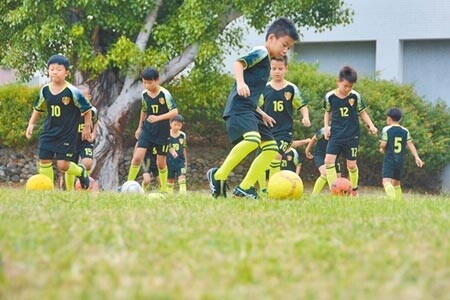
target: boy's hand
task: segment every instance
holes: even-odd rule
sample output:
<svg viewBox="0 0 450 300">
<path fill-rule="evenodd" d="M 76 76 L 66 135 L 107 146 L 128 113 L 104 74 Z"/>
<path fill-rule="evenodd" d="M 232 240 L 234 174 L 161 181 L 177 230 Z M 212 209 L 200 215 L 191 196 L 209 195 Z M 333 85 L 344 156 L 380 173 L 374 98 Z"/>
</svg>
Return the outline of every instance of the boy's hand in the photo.
<svg viewBox="0 0 450 300">
<path fill-rule="evenodd" d="M 303 118 L 302 120 L 302 124 L 306 127 L 310 127 L 311 125 L 309 118 Z"/>
<path fill-rule="evenodd" d="M 147 121 L 149 121 L 151 123 L 158 122 L 159 120 L 159 116 L 154 115 L 150 115 L 147 119 Z"/>
<path fill-rule="evenodd" d="M 371 134 L 376 135 L 378 131 L 378 130 L 375 126 L 371 126 L 370 128 L 369 126 L 369 130 Z"/>
<path fill-rule="evenodd" d="M 324 138 L 327 140 L 329 140 L 330 136 L 330 127 L 328 126 L 327 125 L 324 129 Z"/>
<path fill-rule="evenodd" d="M 84 126 L 82 133 L 82 140 L 88 140 L 88 142 L 91 137 L 90 126 Z"/>
<path fill-rule="evenodd" d="M 421 168 L 422 166 L 423 168 L 424 162 L 418 157 L 416 157 L 415 160 L 417 166 Z"/>
<path fill-rule="evenodd" d="M 309 160 L 313 159 L 313 156 L 310 151 L 305 151 L 305 156 L 309 159 L 311 159 Z"/>
<path fill-rule="evenodd" d="M 266 126 L 271 127 L 273 127 L 276 123 L 275 119 L 268 115 L 269 114 L 264 113 L 262 116 L 264 122 Z"/>
<path fill-rule="evenodd" d="M 246 97 L 250 96 L 250 90 L 247 84 L 245 82 L 243 83 L 237 84 L 237 91 L 238 95 L 243 96 L 241 97 Z"/>
<path fill-rule="evenodd" d="M 30 139 L 32 136 L 33 131 L 34 127 L 34 124 L 29 124 L 26 130 L 26 133 L 25 134 L 27 139 Z"/>
<path fill-rule="evenodd" d="M 141 127 L 139 127 L 135 132 L 135 138 L 138 140 L 141 134 Z"/>
</svg>

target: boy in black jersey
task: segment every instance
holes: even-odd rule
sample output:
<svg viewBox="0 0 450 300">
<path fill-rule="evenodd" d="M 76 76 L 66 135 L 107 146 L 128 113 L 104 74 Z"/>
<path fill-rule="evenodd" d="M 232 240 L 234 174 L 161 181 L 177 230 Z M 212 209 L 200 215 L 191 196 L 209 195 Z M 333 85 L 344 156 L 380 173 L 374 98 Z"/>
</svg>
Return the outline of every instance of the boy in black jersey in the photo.
<svg viewBox="0 0 450 300">
<path fill-rule="evenodd" d="M 402 113 L 400 109 L 396 108 L 388 109 L 386 122 L 388 126 L 384 127 L 382 131 L 380 143 L 380 152 L 385 154 L 383 162 L 382 176 L 383 184 L 386 193 L 390 199 L 402 199 L 401 181 L 403 165 L 407 146 L 413 156 L 418 167 L 422 167 L 424 164 L 418 154 L 408 130 L 399 124 L 402 117 Z"/>
<path fill-rule="evenodd" d="M 179 114 L 172 96 L 168 90 L 159 85 L 159 73 L 155 68 L 149 67 L 143 70 L 142 75 L 142 81 L 145 89 L 142 94 L 142 105 L 139 123 L 138 127 L 135 133 L 135 137 L 138 141 L 137 146 L 134 152 L 128 175 L 128 181 L 135 180 L 147 150 L 156 147 L 157 151 L 157 163 L 160 182 L 160 192 L 167 192 L 167 177 L 168 173 L 167 168 L 166 157 L 169 146 L 168 140 L 170 133 L 170 119 Z"/>
<path fill-rule="evenodd" d="M 187 161 L 187 137 L 185 132 L 181 131 L 184 121 L 183 115 L 178 115 L 171 119 L 171 127 L 169 141 L 169 151 L 167 156 L 168 172 L 168 192 L 171 193 L 173 192 L 176 178 L 178 180 L 179 192 L 184 194 L 187 192 L 186 183 Z"/>
<path fill-rule="evenodd" d="M 289 20 L 285 18 L 276 19 L 270 26 L 266 34 L 265 45 L 254 49 L 247 55 L 238 59 L 234 64 L 234 70 L 236 81 L 228 97 L 223 116 L 226 122 L 227 133 L 234 146 L 220 167 L 208 169 L 207 176 L 213 197 L 226 196 L 227 180 L 229 174 L 246 156 L 259 147 L 261 148 L 261 153 L 255 158 L 242 182 L 233 191 L 234 196 L 254 199 L 258 198 L 254 184 L 260 175 L 266 170 L 278 151 L 276 143 L 269 129 L 264 123 L 261 116 L 256 111 L 259 99 L 268 81 L 270 73 L 270 56 L 284 56 L 287 52 L 299 38 L 295 25 Z"/>
<path fill-rule="evenodd" d="M 370 132 L 375 135 L 378 130 L 374 125 L 366 111 L 366 107 L 359 93 L 353 90 L 353 85 L 357 80 L 357 74 L 355 70 L 348 66 L 344 66 L 339 72 L 337 83 L 337 89 L 331 91 L 326 94 L 324 104 L 325 111 L 324 118 L 324 135 L 325 139 L 329 139 L 326 152 L 325 160 L 327 179 L 330 189 L 337 177 L 335 166 L 337 155 L 342 154 L 346 158 L 349 175 L 353 190 L 352 195 L 357 196 L 359 176 L 358 168 L 356 162 L 359 143 L 360 128 L 359 123 L 359 116 L 365 122 L 368 127 Z"/>
<path fill-rule="evenodd" d="M 39 173 L 48 176 L 54 183 L 54 174 L 52 164 L 53 159 L 56 158 L 57 169 L 61 171 L 79 178 L 83 189 L 87 189 L 90 183 L 88 175 L 85 168 L 82 164 L 78 165 L 70 161 L 76 150 L 77 130 L 82 116 L 84 116 L 85 126 L 82 131 L 81 136 L 84 141 L 90 139 L 91 133 L 91 104 L 83 95 L 80 90 L 65 80 L 69 73 L 70 64 L 68 59 L 61 55 L 54 55 L 49 58 L 47 65 L 48 69 L 48 75 L 51 81 L 41 88 L 38 99 L 34 102 L 33 111 L 26 130 L 26 136 L 28 139 L 32 136 L 35 124 L 41 114 L 46 111 L 47 115 L 39 139 Z"/>
</svg>

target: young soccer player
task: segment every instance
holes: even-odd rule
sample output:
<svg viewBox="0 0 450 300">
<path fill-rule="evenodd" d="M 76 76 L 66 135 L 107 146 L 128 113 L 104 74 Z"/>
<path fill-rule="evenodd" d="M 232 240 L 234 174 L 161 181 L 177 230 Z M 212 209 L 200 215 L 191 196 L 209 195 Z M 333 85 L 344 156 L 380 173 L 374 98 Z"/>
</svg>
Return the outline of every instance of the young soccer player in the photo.
<svg viewBox="0 0 450 300">
<path fill-rule="evenodd" d="M 254 199 L 258 198 L 256 190 L 253 186 L 259 177 L 267 168 L 278 152 L 278 148 L 269 128 L 265 125 L 260 114 L 256 111 L 259 98 L 267 83 L 270 73 L 270 57 L 284 56 L 299 38 L 295 25 L 289 19 L 281 18 L 276 20 L 270 25 L 266 34 L 266 39 L 264 47 L 256 47 L 248 54 L 238 59 L 234 64 L 234 70 L 236 81 L 228 97 L 223 116 L 226 122 L 227 133 L 234 146 L 220 167 L 208 169 L 207 176 L 213 197 L 221 196 L 226 197 L 227 184 L 226 182 L 229 174 L 246 156 L 259 147 L 261 147 L 261 152 L 253 161 L 243 180 L 233 191 L 234 197 L 244 197 Z"/>
<path fill-rule="evenodd" d="M 266 86 L 260 98 L 260 104 L 262 110 L 258 107 L 258 112 L 262 115 L 263 119 L 269 126 L 278 147 L 278 152 L 275 158 L 270 164 L 270 176 L 280 171 L 280 167 L 283 155 L 291 145 L 293 138 L 293 129 L 294 121 L 293 114 L 295 110 L 300 110 L 302 117 L 302 122 L 305 127 L 310 127 L 309 113 L 307 103 L 297 86 L 290 82 L 284 79 L 288 68 L 288 63 L 287 56 L 281 57 L 272 57 L 270 62 L 271 68 L 270 74 L 272 79 Z"/>
<path fill-rule="evenodd" d="M 316 180 L 313 188 L 312 195 L 317 195 L 321 192 L 323 188 L 327 183 L 326 169 L 325 162 L 326 151 L 328 142 L 324 137 L 324 126 L 315 133 L 315 134 L 310 140 L 305 150 L 305 156 L 309 159 L 313 159 L 315 166 L 319 169 L 320 175 Z M 337 174 L 337 177 L 340 177 L 340 164 L 336 161 L 335 166 Z"/>
<path fill-rule="evenodd" d="M 91 124 L 91 134 L 90 138 L 83 140 L 81 135 L 85 125 L 83 118 L 78 127 L 77 142 L 75 154 L 73 156 L 70 160 L 75 163 L 79 163 L 78 162 L 81 157 L 81 163 L 85 166 L 87 174 L 89 175 L 93 166 L 93 151 L 96 135 L 98 124 L 98 113 L 96 108 L 92 105 L 91 112 L 92 117 Z M 66 189 L 70 191 L 73 190 L 75 181 L 75 175 L 64 174 L 66 185 Z M 82 92 L 84 97 L 90 101 L 91 101 L 91 95 L 89 87 L 86 85 L 81 85 L 76 87 Z"/>
<path fill-rule="evenodd" d="M 82 131 L 81 136 L 82 140 L 87 140 L 91 138 L 91 104 L 83 95 L 81 91 L 66 81 L 69 72 L 70 64 L 68 59 L 61 55 L 53 55 L 48 60 L 47 65 L 50 82 L 41 88 L 38 99 L 34 102 L 33 111 L 26 130 L 26 137 L 31 139 L 35 124 L 42 112 L 47 111 L 47 115 L 39 139 L 39 173 L 47 176 L 54 182 L 54 174 L 52 166 L 53 159 L 56 158 L 57 168 L 61 171 L 79 178 L 83 189 L 88 189 L 90 181 L 86 169 L 82 164 L 78 165 L 70 161 L 76 150 L 77 130 L 82 114 L 84 117 L 85 126 Z"/>
<path fill-rule="evenodd" d="M 174 181 L 178 178 L 179 193 L 186 193 L 186 182 L 187 160 L 187 140 L 185 132 L 181 131 L 184 122 L 184 118 L 180 115 L 178 115 L 171 119 L 170 127 L 171 126 L 169 141 L 169 151 L 167 156 L 168 172 L 168 180 L 167 184 L 169 193 L 173 193 L 174 187 Z"/>
<path fill-rule="evenodd" d="M 324 135 L 325 139 L 329 139 L 326 152 L 325 160 L 327 179 L 330 189 L 332 185 L 337 178 L 337 174 L 335 166 L 337 155 L 341 153 L 345 157 L 353 190 L 352 195 L 357 196 L 359 174 L 356 160 L 359 144 L 360 127 L 358 115 L 368 127 L 370 132 L 375 135 L 378 131 L 371 120 L 366 110 L 366 106 L 359 93 L 353 90 L 353 86 L 357 80 L 357 72 L 349 66 L 344 66 L 339 72 L 337 83 L 337 89 L 331 91 L 326 94 L 324 104 L 325 111 L 324 118 Z M 332 125 L 330 130 L 330 120 Z"/>
<path fill-rule="evenodd" d="M 137 147 L 133 155 L 127 180 L 135 180 L 139 171 L 140 166 L 143 160 L 147 150 L 156 147 L 157 151 L 157 163 L 160 181 L 160 188 L 161 192 L 166 192 L 167 188 L 167 170 L 166 157 L 168 149 L 168 140 L 170 133 L 170 119 L 179 114 L 172 96 L 168 90 L 159 85 L 159 73 L 154 67 L 149 67 L 144 69 L 141 75 L 143 84 L 145 89 L 142 94 L 142 105 L 139 124 L 134 136 L 138 139 Z"/>
<path fill-rule="evenodd" d="M 382 175 L 382 182 L 387 195 L 391 199 L 402 199 L 401 181 L 404 159 L 407 146 L 413 156 L 418 167 L 422 167 L 424 163 L 420 158 L 415 147 L 410 134 L 408 130 L 400 125 L 402 114 L 401 110 L 397 108 L 392 108 L 387 111 L 387 117 L 386 122 L 388 126 L 384 127 L 382 131 L 380 143 L 380 152 L 385 154 L 383 162 Z"/>
<path fill-rule="evenodd" d="M 298 175 L 300 175 L 301 168 L 302 164 L 302 160 L 298 152 L 295 148 L 291 146 L 286 151 L 286 152 L 282 154 L 281 161 L 280 169 L 283 170 L 288 170 L 294 172 Z"/>
<path fill-rule="evenodd" d="M 142 187 L 145 192 L 149 191 L 152 181 L 157 183 L 158 184 L 159 179 L 157 163 L 156 164 L 157 154 L 157 149 L 158 148 L 154 147 L 152 148 L 147 150 L 142 164 L 141 166 L 142 170 L 142 175 L 143 179 L 142 183 Z"/>
</svg>

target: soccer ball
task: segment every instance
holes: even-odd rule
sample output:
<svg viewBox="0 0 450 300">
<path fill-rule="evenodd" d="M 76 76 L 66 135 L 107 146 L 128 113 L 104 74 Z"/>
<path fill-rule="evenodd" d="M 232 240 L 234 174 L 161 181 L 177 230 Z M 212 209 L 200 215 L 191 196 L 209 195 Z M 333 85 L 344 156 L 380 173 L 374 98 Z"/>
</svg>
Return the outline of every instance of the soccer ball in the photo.
<svg viewBox="0 0 450 300">
<path fill-rule="evenodd" d="M 293 200 L 297 200 L 302 196 L 303 192 L 303 183 L 300 177 L 294 172 L 287 170 L 283 170 L 270 177 L 267 188 L 268 192 L 268 197 L 272 199 L 282 200 L 286 199 Z"/>
<path fill-rule="evenodd" d="M 42 191 L 53 190 L 53 184 L 50 178 L 42 174 L 37 174 L 32 176 L 27 180 L 26 185 L 26 190 L 31 191 L 31 190 L 38 191 Z"/>
<path fill-rule="evenodd" d="M 89 186 L 87 190 L 90 191 L 99 191 L 99 184 L 91 177 L 89 177 L 90 182 Z M 75 184 L 75 190 L 83 190 L 81 186 L 81 184 L 78 178 Z"/>
<path fill-rule="evenodd" d="M 122 186 L 120 190 L 121 192 L 130 193 L 137 193 L 144 194 L 144 191 L 139 183 L 135 181 L 129 180 L 131 181 L 126 181 Z"/>
<path fill-rule="evenodd" d="M 352 187 L 351 183 L 347 178 L 341 177 L 342 178 L 337 178 L 337 180 L 333 183 L 331 187 L 331 191 L 332 195 L 339 196 L 349 196 L 352 192 Z"/>
</svg>

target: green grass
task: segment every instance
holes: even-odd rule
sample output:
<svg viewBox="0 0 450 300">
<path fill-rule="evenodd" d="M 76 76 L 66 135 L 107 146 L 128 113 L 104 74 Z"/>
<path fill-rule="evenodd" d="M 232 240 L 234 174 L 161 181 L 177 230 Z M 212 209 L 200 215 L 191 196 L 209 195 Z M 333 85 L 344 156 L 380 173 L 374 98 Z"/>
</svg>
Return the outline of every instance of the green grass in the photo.
<svg viewBox="0 0 450 300">
<path fill-rule="evenodd" d="M 151 199 L 144 196 L 102 192 L 96 195 L 82 192 L 27 193 L 22 189 L 0 188 L 0 299 L 446 299 L 450 290 L 450 198 L 442 196 L 406 195 L 404 201 L 389 201 L 376 193 L 356 199 L 327 197 L 312 199 L 306 196 L 300 201 L 213 200 L 205 193 L 190 193 L 188 197 L 169 196 L 164 199 Z"/>
</svg>

